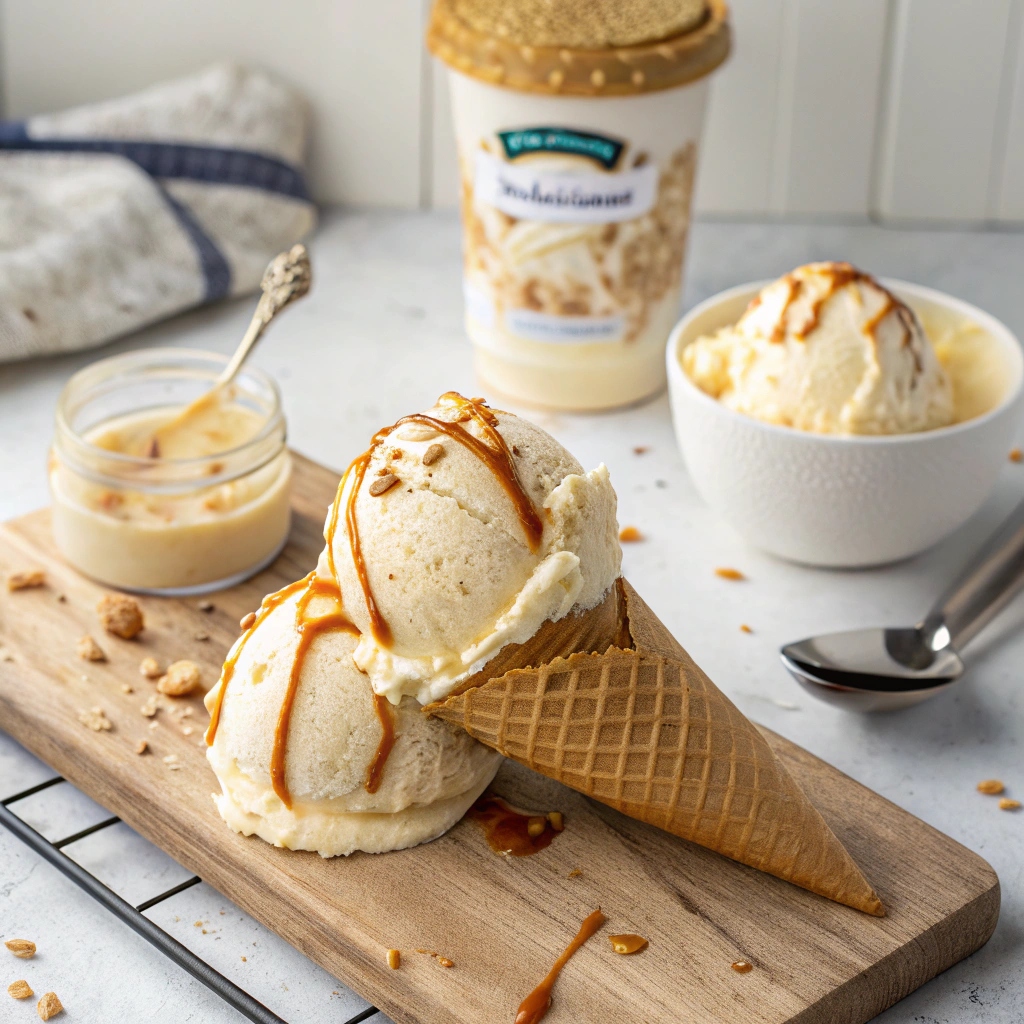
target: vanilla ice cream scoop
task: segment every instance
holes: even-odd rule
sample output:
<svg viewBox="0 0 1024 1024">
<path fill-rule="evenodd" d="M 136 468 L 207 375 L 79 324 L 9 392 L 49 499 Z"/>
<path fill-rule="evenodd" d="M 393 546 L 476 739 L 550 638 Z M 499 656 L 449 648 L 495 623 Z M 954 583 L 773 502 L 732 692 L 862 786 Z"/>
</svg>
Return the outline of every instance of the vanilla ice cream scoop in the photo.
<svg viewBox="0 0 1024 1024">
<path fill-rule="evenodd" d="M 870 276 L 845 263 L 828 262 L 803 265 L 762 289 L 736 324 L 694 341 L 682 351 L 682 364 L 688 376 L 698 387 L 734 410 L 768 422 L 825 434 L 880 435 L 923 431 L 948 425 L 954 421 L 953 387 L 915 313 Z"/>
<path fill-rule="evenodd" d="M 211 715 L 209 759 L 222 787 L 214 799 L 224 820 L 235 830 L 289 849 L 314 850 L 325 856 L 347 855 L 357 850 L 374 853 L 406 848 L 437 837 L 457 822 L 494 776 L 502 758 L 455 727 L 423 715 L 419 704 L 409 697 L 394 707 L 376 696 L 352 658 L 359 636 L 343 611 L 336 586 L 313 574 L 265 600 L 256 620 L 231 649 L 219 684 L 206 696 Z"/>
<path fill-rule="evenodd" d="M 373 447 L 347 472 L 326 523 L 327 546 L 320 570 L 338 579 L 347 611 L 360 632 L 354 663 L 369 676 L 373 690 L 397 705 L 406 694 L 426 703 L 447 696 L 458 683 L 483 668 L 503 647 L 528 641 L 543 623 L 598 606 L 619 575 L 621 554 L 617 538 L 616 499 L 604 465 L 588 473 L 555 439 L 527 421 L 451 393 L 426 413 L 409 417 L 377 435 Z"/>
</svg>

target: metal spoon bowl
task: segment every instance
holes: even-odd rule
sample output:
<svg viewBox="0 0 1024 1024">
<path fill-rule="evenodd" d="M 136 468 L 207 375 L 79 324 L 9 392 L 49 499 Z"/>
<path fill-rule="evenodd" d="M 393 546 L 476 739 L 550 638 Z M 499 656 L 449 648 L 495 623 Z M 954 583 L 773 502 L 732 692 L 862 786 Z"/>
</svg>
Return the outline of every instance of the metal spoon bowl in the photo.
<svg viewBox="0 0 1024 1024">
<path fill-rule="evenodd" d="M 827 634 L 785 645 L 780 652 L 783 664 L 801 686 L 817 698 L 846 710 L 863 711 L 898 710 L 918 704 L 952 686 L 965 670 L 958 652 L 1024 587 L 1024 506 L 1022 502 L 917 626 L 902 628 L 873 628 Z"/>
</svg>

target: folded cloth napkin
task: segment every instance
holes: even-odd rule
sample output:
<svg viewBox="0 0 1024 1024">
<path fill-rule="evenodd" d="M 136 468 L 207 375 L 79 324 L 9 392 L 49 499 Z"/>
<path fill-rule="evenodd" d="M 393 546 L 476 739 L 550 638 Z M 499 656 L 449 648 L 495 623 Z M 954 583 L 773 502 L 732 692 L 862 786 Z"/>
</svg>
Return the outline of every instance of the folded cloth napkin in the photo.
<svg viewBox="0 0 1024 1024">
<path fill-rule="evenodd" d="M 189 307 L 255 289 L 269 260 L 313 229 L 316 214 L 302 174 L 308 119 L 305 100 L 271 75 L 230 65 L 218 65 L 201 74 L 157 86 L 133 96 L 16 122 L 0 122 L 0 362 L 91 347 Z"/>
</svg>

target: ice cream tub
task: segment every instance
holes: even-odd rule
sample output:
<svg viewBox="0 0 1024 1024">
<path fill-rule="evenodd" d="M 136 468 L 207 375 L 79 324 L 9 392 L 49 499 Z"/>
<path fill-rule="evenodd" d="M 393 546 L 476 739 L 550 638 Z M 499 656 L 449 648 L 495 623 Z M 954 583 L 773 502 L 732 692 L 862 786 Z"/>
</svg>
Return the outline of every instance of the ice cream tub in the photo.
<svg viewBox="0 0 1024 1024">
<path fill-rule="evenodd" d="M 432 50 L 448 64 L 461 186 L 466 327 L 474 346 L 477 371 L 485 384 L 519 401 L 564 409 L 602 409 L 633 403 L 664 387 L 663 346 L 678 312 L 694 179 L 710 73 L 727 56 L 730 37 L 723 3 L 635 4 L 632 18 L 605 2 L 551 11 L 546 5 L 536 18 L 480 0 L 437 0 L 428 37 Z"/>
</svg>

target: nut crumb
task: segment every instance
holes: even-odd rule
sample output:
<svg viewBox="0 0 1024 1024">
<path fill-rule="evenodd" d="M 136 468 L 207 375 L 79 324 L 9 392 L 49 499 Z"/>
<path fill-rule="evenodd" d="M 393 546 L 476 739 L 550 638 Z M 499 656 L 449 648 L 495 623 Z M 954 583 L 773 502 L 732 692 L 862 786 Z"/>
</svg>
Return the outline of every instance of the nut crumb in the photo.
<svg viewBox="0 0 1024 1024">
<path fill-rule="evenodd" d="M 581 877 L 583 873 L 581 869 L 575 868 L 568 873 L 567 878 L 574 878 Z"/>
<path fill-rule="evenodd" d="M 175 697 L 180 697 L 189 694 L 199 685 L 201 676 L 200 669 L 197 664 L 189 660 L 179 660 L 168 666 L 166 674 L 159 679 L 157 686 L 158 692 Z"/>
<path fill-rule="evenodd" d="M 536 838 L 543 834 L 547 823 L 545 817 L 538 816 L 536 817 L 530 817 L 527 824 L 527 833 L 529 837 Z"/>
<path fill-rule="evenodd" d="M 107 661 L 106 655 L 102 649 L 92 637 L 88 634 L 79 638 L 76 645 L 76 652 L 79 658 L 85 660 L 93 662 L 102 662 Z"/>
<path fill-rule="evenodd" d="M 732 969 L 738 973 L 749 973 L 753 968 L 751 964 L 744 960 L 739 960 L 731 964 Z"/>
<path fill-rule="evenodd" d="M 240 958 L 242 962 L 247 962 L 247 957 L 243 955 Z"/>
<path fill-rule="evenodd" d="M 204 631 L 198 631 L 193 635 L 195 641 L 204 642 L 210 640 L 210 635 Z"/>
<path fill-rule="evenodd" d="M 1018 447 L 1014 447 L 1009 454 L 1009 459 L 1011 462 L 1018 463 L 1024 462 L 1024 451 Z"/>
<path fill-rule="evenodd" d="M 644 539 L 642 534 L 638 528 L 630 525 L 622 528 L 619 533 L 619 540 L 624 543 L 637 542 Z"/>
<path fill-rule="evenodd" d="M 19 1000 L 29 998 L 35 993 L 33 991 L 26 980 L 19 980 L 12 983 L 8 986 L 8 993 L 14 998 Z"/>
<path fill-rule="evenodd" d="M 632 448 L 634 454 L 639 455 L 646 454 L 650 450 L 650 446 L 646 445 L 637 445 Z"/>
<path fill-rule="evenodd" d="M 30 959 L 36 954 L 36 944 L 30 940 L 22 939 L 11 939 L 5 941 L 6 948 L 17 957 L 23 959 Z"/>
<path fill-rule="evenodd" d="M 60 593 L 56 595 L 56 600 L 61 603 L 65 603 L 67 600 L 66 594 Z"/>
<path fill-rule="evenodd" d="M 191 736 L 194 732 L 194 728 L 190 725 L 184 725 L 181 730 L 183 735 L 187 736 Z"/>
<path fill-rule="evenodd" d="M 429 446 L 422 457 L 422 464 L 425 466 L 433 465 L 444 453 L 444 448 L 442 444 L 434 443 Z"/>
<path fill-rule="evenodd" d="M 126 694 L 130 694 L 134 692 L 134 688 L 129 684 L 123 683 L 120 688 L 122 692 Z"/>
<path fill-rule="evenodd" d="M 547 813 L 547 818 L 555 832 L 560 832 L 564 830 L 564 818 L 562 812 L 556 811 L 552 811 Z"/>
<path fill-rule="evenodd" d="M 451 968 L 455 966 L 454 962 L 450 959 L 442 956 L 438 956 L 437 960 L 441 967 L 446 968 Z"/>
<path fill-rule="evenodd" d="M 45 583 L 45 572 L 39 568 L 11 573 L 7 578 L 7 589 L 11 592 L 27 589 L 42 587 Z"/>
<path fill-rule="evenodd" d="M 159 727 L 159 723 L 155 720 L 154 720 L 149 723 L 148 729 L 154 730 Z"/>
<path fill-rule="evenodd" d="M 39 1018 L 45 1021 L 57 1015 L 62 1013 L 64 1009 L 57 995 L 53 992 L 46 992 L 37 1004 L 37 1011 Z"/>
<path fill-rule="evenodd" d="M 247 630 L 252 627 L 256 620 L 256 613 L 250 612 L 239 621 L 239 627 L 243 630 Z"/>
<path fill-rule="evenodd" d="M 1014 811 L 1019 810 L 1022 806 L 1021 801 L 1009 798 L 1001 798 L 998 803 L 999 809 L 1007 811 Z"/>
<path fill-rule="evenodd" d="M 140 708 L 141 713 L 144 717 L 153 718 L 163 705 L 156 694 L 151 694 Z M 154 726 L 156 723 L 152 723 Z"/>
<path fill-rule="evenodd" d="M 162 673 L 159 664 L 155 658 L 151 657 L 146 657 L 140 662 L 139 671 L 142 676 L 148 679 L 157 679 Z"/>
<path fill-rule="evenodd" d="M 737 569 L 728 567 L 719 567 L 714 570 L 716 576 L 725 579 L 735 581 L 741 581 L 746 580 L 745 575 Z"/>
<path fill-rule="evenodd" d="M 215 607 L 212 601 L 208 600 L 200 600 L 197 605 L 198 610 L 208 613 L 213 611 Z"/>
<path fill-rule="evenodd" d="M 396 970 L 400 967 L 401 957 L 400 950 L 396 949 L 389 949 L 387 952 L 387 963 L 390 969 Z"/>
<path fill-rule="evenodd" d="M 131 639 L 138 635 L 144 628 L 143 612 L 135 599 L 122 594 L 107 594 L 97 603 L 97 611 L 100 622 L 106 631 L 125 639 Z"/>
<path fill-rule="evenodd" d="M 78 717 L 79 722 L 96 732 L 112 730 L 113 726 L 111 722 L 107 718 L 102 708 L 95 707 L 87 711 L 83 710 L 79 712 Z"/>
<path fill-rule="evenodd" d="M 754 631 L 749 625 L 745 624 L 741 624 L 739 628 L 741 632 L 748 634 L 752 634 Z"/>
<path fill-rule="evenodd" d="M 15 660 L 11 651 L 6 648 L 0 648 L 0 662 L 12 662 Z"/>
<path fill-rule="evenodd" d="M 1002 781 L 995 779 L 982 780 L 977 785 L 977 791 L 987 795 L 998 795 L 1004 792 L 1005 787 Z"/>
<path fill-rule="evenodd" d="M 145 755 L 149 750 L 149 745 L 147 740 L 143 739 L 136 744 L 135 751 L 136 755 Z"/>
<path fill-rule="evenodd" d="M 384 475 L 374 480 L 369 487 L 369 494 L 374 497 L 382 495 L 394 486 L 400 482 L 400 478 L 389 472 Z"/>
</svg>

